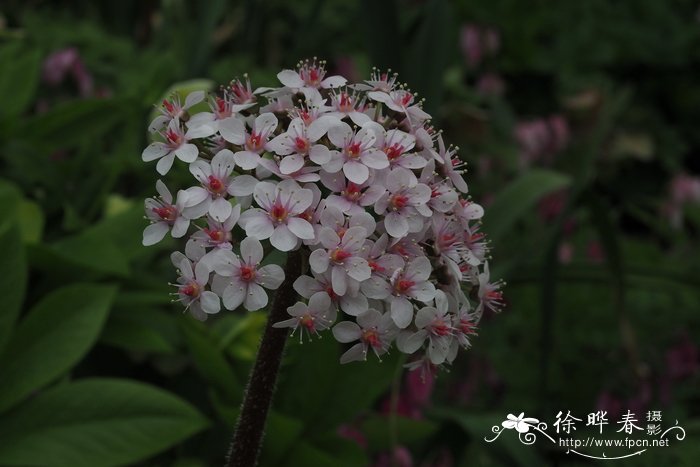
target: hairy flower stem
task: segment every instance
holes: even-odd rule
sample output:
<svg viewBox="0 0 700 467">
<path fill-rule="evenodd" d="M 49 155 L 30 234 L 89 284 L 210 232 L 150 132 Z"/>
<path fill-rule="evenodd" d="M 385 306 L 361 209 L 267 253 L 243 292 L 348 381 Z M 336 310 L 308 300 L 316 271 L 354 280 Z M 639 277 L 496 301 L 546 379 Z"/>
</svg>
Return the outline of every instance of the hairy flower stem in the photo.
<svg viewBox="0 0 700 467">
<path fill-rule="evenodd" d="M 298 297 L 293 287 L 294 282 L 303 272 L 304 256 L 301 250 L 289 252 L 285 269 L 285 279 L 276 294 L 260 344 L 256 360 L 249 377 L 243 401 L 229 450 L 226 467 L 252 467 L 256 465 L 262 441 L 267 415 L 271 405 L 279 369 L 289 331 L 289 328 L 273 328 L 273 324 L 288 318 L 287 309 L 295 303 Z"/>
</svg>

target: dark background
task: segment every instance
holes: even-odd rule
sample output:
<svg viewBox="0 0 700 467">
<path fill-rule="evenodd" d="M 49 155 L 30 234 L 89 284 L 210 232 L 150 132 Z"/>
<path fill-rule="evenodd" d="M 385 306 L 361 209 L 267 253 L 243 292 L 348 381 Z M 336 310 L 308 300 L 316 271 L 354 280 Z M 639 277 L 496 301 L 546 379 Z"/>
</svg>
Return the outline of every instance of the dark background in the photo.
<svg viewBox="0 0 700 467">
<path fill-rule="evenodd" d="M 341 0 L 46 2 L 5 0 L 0 9 L 0 465 L 75 466 L 128 465 L 190 467 L 220 465 L 266 314 L 223 313 L 201 325 L 170 302 L 168 282 L 176 279 L 167 255 L 179 246 L 172 239 L 150 248 L 141 247 L 144 197 L 152 195 L 155 172 L 140 159 L 154 105 L 175 90 L 214 88 L 248 72 L 254 86 L 276 85 L 275 73 L 311 56 L 327 59 L 330 70 L 357 81 L 368 77 L 372 66 L 391 69 L 425 100 L 425 107 L 470 167 L 467 179 L 473 199 L 485 206 L 484 228 L 492 241 L 492 276 L 506 279 L 504 312 L 485 316 L 472 350 L 460 354 L 451 370 L 425 382 L 402 371 L 395 351 L 383 361 L 338 365 L 339 346 L 329 337 L 305 345 L 290 343 L 263 451 L 262 466 L 283 466 L 492 466 L 587 465 L 597 462 L 558 449 L 541 436 L 533 446 L 523 446 L 510 431 L 490 445 L 482 439 L 510 413 L 535 417 L 551 425 L 560 410 L 580 418 L 576 437 L 586 439 L 586 414 L 606 409 L 610 423 L 605 436 L 619 437 L 617 420 L 630 409 L 646 431 L 648 410 L 662 410 L 664 430 L 676 422 L 686 430 L 686 439 L 613 464 L 620 465 L 696 465 L 700 459 L 700 406 L 698 337 L 700 333 L 700 3 L 682 0 L 580 1 L 345 1 Z M 173 174 L 174 183 L 187 183 L 187 174 Z M 608 457 L 632 451 L 607 449 Z"/>
</svg>

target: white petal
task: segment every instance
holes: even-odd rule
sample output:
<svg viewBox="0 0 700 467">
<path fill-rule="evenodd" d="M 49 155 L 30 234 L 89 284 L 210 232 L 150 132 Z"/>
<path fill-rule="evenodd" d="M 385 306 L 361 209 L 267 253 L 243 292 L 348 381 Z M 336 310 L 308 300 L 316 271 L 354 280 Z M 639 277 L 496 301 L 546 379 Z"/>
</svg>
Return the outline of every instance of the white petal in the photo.
<svg viewBox="0 0 700 467">
<path fill-rule="evenodd" d="M 245 126 L 243 122 L 234 116 L 231 116 L 219 121 L 219 131 L 224 139 L 227 141 L 237 145 L 241 145 L 245 144 L 246 136 Z"/>
<path fill-rule="evenodd" d="M 369 177 L 369 170 L 367 166 L 356 161 L 347 161 L 343 166 L 343 171 L 346 177 L 352 182 L 357 184 L 361 184 L 367 181 Z"/>
<path fill-rule="evenodd" d="M 348 281 L 347 274 L 341 266 L 333 266 L 332 271 L 332 286 L 333 290 L 336 294 L 340 296 L 345 295 L 347 289 Z"/>
<path fill-rule="evenodd" d="M 339 121 L 328 129 L 328 137 L 330 140 L 337 148 L 342 149 L 344 148 L 346 143 L 352 136 L 353 132 L 351 128 L 348 124 L 344 122 Z"/>
<path fill-rule="evenodd" d="M 318 249 L 313 251 L 309 257 L 309 264 L 312 270 L 317 273 L 321 273 L 325 272 L 328 268 L 329 262 L 329 257 L 327 251 L 323 249 Z"/>
<path fill-rule="evenodd" d="M 283 282 L 285 277 L 283 269 L 277 265 L 267 265 L 258 269 L 259 276 L 261 277 L 259 284 L 264 287 L 273 290 L 277 289 Z"/>
<path fill-rule="evenodd" d="M 301 218 L 296 217 L 292 217 L 287 220 L 287 225 L 290 231 L 300 239 L 311 240 L 315 238 L 315 233 L 313 228 L 309 222 Z"/>
<path fill-rule="evenodd" d="M 190 220 L 186 218 L 182 217 L 178 217 L 175 222 L 172 229 L 171 235 L 175 238 L 181 238 L 186 234 L 190 224 Z"/>
<path fill-rule="evenodd" d="M 305 298 L 309 298 L 315 293 L 319 291 L 323 290 L 323 286 L 315 279 L 309 276 L 303 275 L 294 281 L 293 287 L 295 291 Z"/>
<path fill-rule="evenodd" d="M 147 146 L 142 153 L 142 161 L 149 162 L 162 157 L 168 153 L 169 151 L 168 147 L 163 143 L 158 142 L 154 142 Z"/>
<path fill-rule="evenodd" d="M 366 348 L 364 344 L 358 343 L 352 347 L 347 351 L 340 357 L 340 363 L 343 364 L 348 363 L 354 361 L 362 361 L 366 360 Z"/>
<path fill-rule="evenodd" d="M 290 231 L 286 225 L 278 225 L 270 237 L 270 241 L 272 245 L 276 248 L 281 251 L 290 251 L 296 247 L 298 243 L 298 238 Z"/>
<path fill-rule="evenodd" d="M 233 170 L 235 163 L 234 155 L 231 151 L 227 149 L 223 149 L 214 156 L 211 161 L 211 166 L 212 172 L 221 178 L 226 178 L 230 176 Z"/>
<path fill-rule="evenodd" d="M 234 178 L 229 186 L 228 191 L 230 195 L 237 196 L 247 196 L 253 194 L 255 187 L 260 181 L 254 177 L 250 175 L 239 175 Z"/>
<path fill-rule="evenodd" d="M 247 310 L 252 311 L 258 310 L 264 308 L 268 302 L 268 298 L 267 294 L 261 286 L 255 283 L 250 283 L 248 287 L 248 291 L 245 298 L 244 302 L 244 306 Z"/>
<path fill-rule="evenodd" d="M 247 237 L 241 241 L 240 246 L 240 256 L 244 262 L 250 264 L 255 265 L 259 264 L 262 260 L 264 255 L 263 248 L 259 240 L 254 237 Z"/>
<path fill-rule="evenodd" d="M 331 76 L 324 79 L 321 83 L 321 87 L 325 89 L 332 88 L 340 87 L 345 85 L 347 81 L 344 77 L 335 75 L 337 76 Z"/>
<path fill-rule="evenodd" d="M 331 153 L 329 149 L 323 145 L 319 144 L 311 147 L 309 153 L 309 159 L 315 163 L 320 165 L 327 164 L 331 159 Z"/>
<path fill-rule="evenodd" d="M 209 208 L 209 213 L 216 221 L 222 222 L 226 220 L 230 215 L 232 211 L 232 207 L 230 203 L 226 199 L 222 198 L 216 198 L 211 204 Z"/>
<path fill-rule="evenodd" d="M 383 169 L 389 167 L 389 162 L 386 154 L 382 151 L 375 149 L 370 149 L 364 153 L 361 157 L 362 163 L 368 167 L 376 169 Z"/>
<path fill-rule="evenodd" d="M 214 292 L 208 291 L 204 291 L 201 295 L 200 301 L 200 305 L 203 311 L 208 314 L 215 314 L 219 312 L 221 307 L 219 298 Z"/>
<path fill-rule="evenodd" d="M 277 77 L 281 83 L 285 86 L 292 88 L 299 88 L 304 87 L 305 84 L 303 80 L 297 72 L 293 70 L 286 69 L 281 71 L 277 74 Z"/>
<path fill-rule="evenodd" d="M 240 151 L 235 153 L 234 157 L 235 159 L 235 163 L 243 169 L 246 170 L 250 170 L 255 169 L 258 165 L 260 161 L 261 157 L 257 154 L 253 152 L 249 151 Z"/>
<path fill-rule="evenodd" d="M 273 235 L 274 225 L 267 215 L 261 212 L 247 211 L 241 215 L 241 226 L 245 218 L 245 223 L 244 227 L 247 235 L 257 238 L 259 240 L 263 240 L 269 238 Z M 251 212 L 251 215 L 246 216 L 247 212 Z"/>
<path fill-rule="evenodd" d="M 143 237 L 142 242 L 144 246 L 148 246 L 156 244 L 162 240 L 169 230 L 169 225 L 165 222 L 156 222 L 146 227 L 143 233 Z"/>
<path fill-rule="evenodd" d="M 384 224 L 386 230 L 389 235 L 395 238 L 401 238 L 405 237 L 408 233 L 408 222 L 403 216 L 396 212 L 391 212 L 385 217 Z"/>
<path fill-rule="evenodd" d="M 401 297 L 393 297 L 391 301 L 391 318 L 398 327 L 402 329 L 408 327 L 413 319 L 413 307 L 408 299 Z"/>
<path fill-rule="evenodd" d="M 246 288 L 236 284 L 230 284 L 224 291 L 222 299 L 224 305 L 227 309 L 231 310 L 235 310 L 242 304 L 246 297 L 247 290 Z"/>
<path fill-rule="evenodd" d="M 188 94 L 185 100 L 184 104 L 183 109 L 188 109 L 200 102 L 202 102 L 205 96 L 205 91 L 201 90 L 197 90 L 199 91 L 194 91 Z"/>
<path fill-rule="evenodd" d="M 172 152 L 158 160 L 156 167 L 157 172 L 162 175 L 166 175 L 171 168 L 174 162 L 175 154 Z"/>
<path fill-rule="evenodd" d="M 174 151 L 175 155 L 181 160 L 186 163 L 190 163 L 194 162 L 197 158 L 199 154 L 199 150 L 196 145 L 192 144 L 184 144 Z"/>
<path fill-rule="evenodd" d="M 299 154 L 292 154 L 282 158 L 279 166 L 281 174 L 291 174 L 300 170 L 304 165 L 304 157 Z"/>
<path fill-rule="evenodd" d="M 356 323 L 349 321 L 342 321 L 332 328 L 332 332 L 336 340 L 341 343 L 348 343 L 357 340 L 361 337 L 362 332 L 360 328 Z"/>
</svg>

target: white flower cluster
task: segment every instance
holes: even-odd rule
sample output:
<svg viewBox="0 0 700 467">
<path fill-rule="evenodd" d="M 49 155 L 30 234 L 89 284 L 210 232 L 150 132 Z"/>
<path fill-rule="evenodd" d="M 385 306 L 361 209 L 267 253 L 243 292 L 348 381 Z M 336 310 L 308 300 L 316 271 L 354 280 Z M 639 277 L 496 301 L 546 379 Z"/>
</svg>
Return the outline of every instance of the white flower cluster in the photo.
<svg viewBox="0 0 700 467">
<path fill-rule="evenodd" d="M 237 80 L 207 100 L 211 111 L 192 112 L 194 106 L 204 106 L 205 92 L 193 92 L 182 105 L 176 97 L 163 102 L 160 115 L 149 126 L 156 140 L 143 151 L 143 161 L 157 161 L 156 170 L 165 176 L 176 158 L 187 164 L 196 184 L 173 196 L 160 180 L 156 185 L 159 197 L 146 199 L 146 213 L 151 222 L 144 232 L 144 245 L 157 243 L 169 232 L 178 239 L 192 231 L 183 253 L 175 252 L 171 258 L 180 275 L 177 286 L 179 299 L 196 318 L 203 319 L 221 308 L 259 310 L 269 303 L 266 289 L 275 290 L 284 282 L 284 270 L 276 265 L 261 266 L 265 248 L 286 252 L 304 248 L 310 269 L 293 282 L 301 300 L 287 310 L 291 318 L 274 324 L 311 336 L 329 328 L 340 343 L 354 343 L 340 361 L 365 360 L 369 349 L 380 357 L 395 342 L 400 351 L 411 354 L 421 351 L 418 362 L 439 365 L 453 361 L 459 347 L 467 347 L 484 309 L 498 310 L 502 305 L 501 282 L 490 282 L 486 257 L 488 249 L 484 236 L 479 230 L 483 209 L 465 196 L 468 190 L 455 148 L 445 146 L 440 132 L 435 131 L 415 95 L 396 82 L 396 75 L 374 72 L 371 80 L 350 85 L 340 76 L 325 77 L 325 62 L 302 61 L 296 70 L 284 70 L 278 74 L 282 87 L 252 89 L 249 82 Z M 234 228 L 245 232 L 245 240 L 235 242 Z"/>
</svg>

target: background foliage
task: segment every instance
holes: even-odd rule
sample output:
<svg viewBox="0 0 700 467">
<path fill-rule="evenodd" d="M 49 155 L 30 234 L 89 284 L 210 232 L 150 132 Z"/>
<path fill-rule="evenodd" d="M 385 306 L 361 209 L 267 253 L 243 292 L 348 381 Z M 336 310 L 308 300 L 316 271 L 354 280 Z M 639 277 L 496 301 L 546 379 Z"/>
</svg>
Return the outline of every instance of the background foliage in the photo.
<svg viewBox="0 0 700 467">
<path fill-rule="evenodd" d="M 166 254 L 175 246 L 172 239 L 156 247 L 142 248 L 143 198 L 152 194 L 153 172 L 140 159 L 152 106 L 174 89 L 211 87 L 248 72 L 256 86 L 273 83 L 277 71 L 311 55 L 327 58 L 332 69 L 360 80 L 373 65 L 394 70 L 427 100 L 425 106 L 471 166 L 468 178 L 474 199 L 487 207 L 484 229 L 491 235 L 497 276 L 506 278 L 507 309 L 500 315 L 485 317 L 473 350 L 459 357 L 453 370 L 425 383 L 402 372 L 397 355 L 364 364 L 338 365 L 339 346 L 329 338 L 302 345 L 290 342 L 263 452 L 262 466 L 403 465 L 440 466 L 495 465 L 576 465 L 580 460 L 543 444 L 528 449 L 516 442 L 490 446 L 481 440 L 509 413 L 525 412 L 551 423 L 559 409 L 581 416 L 600 408 L 610 412 L 663 410 L 667 424 L 677 418 L 689 433 L 685 441 L 620 465 L 695 465 L 700 457 L 700 380 L 698 346 L 700 331 L 700 131 L 700 31 L 697 2 L 682 0 L 551 2 L 547 1 L 343 0 L 188 2 L 181 0 L 108 2 L 6 1 L 0 10 L 0 297 L 0 465 L 72 466 L 133 465 L 193 467 L 221 464 L 266 315 L 224 313 L 201 325 L 170 303 L 168 280 L 175 278 Z"/>
</svg>

